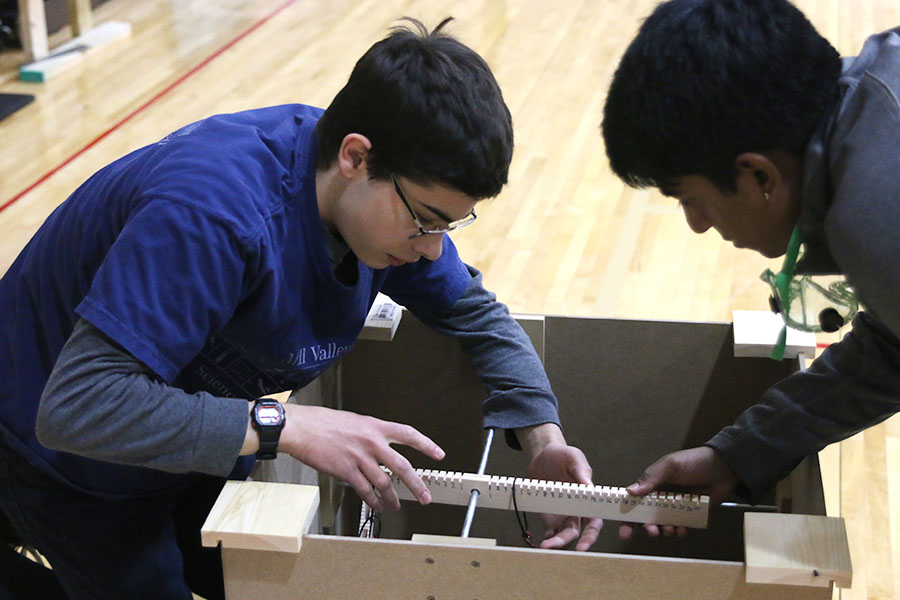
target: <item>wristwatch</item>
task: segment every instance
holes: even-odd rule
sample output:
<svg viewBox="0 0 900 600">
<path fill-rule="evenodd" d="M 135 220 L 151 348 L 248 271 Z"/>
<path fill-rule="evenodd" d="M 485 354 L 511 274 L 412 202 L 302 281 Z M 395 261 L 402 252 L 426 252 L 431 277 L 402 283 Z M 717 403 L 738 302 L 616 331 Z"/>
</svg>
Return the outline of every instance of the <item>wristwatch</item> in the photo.
<svg viewBox="0 0 900 600">
<path fill-rule="evenodd" d="M 284 427 L 286 418 L 284 408 L 280 402 L 267 398 L 261 398 L 256 401 L 251 411 L 251 424 L 258 433 L 259 439 L 259 449 L 256 454 L 257 460 L 266 460 L 275 459 L 277 455 L 277 449 L 281 432 Z"/>
</svg>

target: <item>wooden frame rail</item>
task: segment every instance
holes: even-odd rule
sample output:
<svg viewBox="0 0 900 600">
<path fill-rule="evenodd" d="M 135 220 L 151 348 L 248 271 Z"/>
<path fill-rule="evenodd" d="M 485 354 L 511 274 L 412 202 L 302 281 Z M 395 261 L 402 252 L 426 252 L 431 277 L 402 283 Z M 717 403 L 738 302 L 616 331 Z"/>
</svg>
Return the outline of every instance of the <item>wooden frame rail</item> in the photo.
<svg viewBox="0 0 900 600">
<path fill-rule="evenodd" d="M 759 514 L 747 522 L 749 546 L 747 563 L 488 546 L 462 537 L 451 543 L 409 541 L 306 534 L 317 504 L 318 488 L 311 486 L 257 482 L 228 482 L 202 530 L 203 545 L 222 547 L 227 600 L 288 600 L 300 596 L 309 600 L 364 597 L 371 600 L 422 599 L 471 599 L 616 597 L 622 600 L 830 600 L 833 581 L 849 586 L 850 569 L 846 535 L 840 519 L 809 515 Z"/>
</svg>

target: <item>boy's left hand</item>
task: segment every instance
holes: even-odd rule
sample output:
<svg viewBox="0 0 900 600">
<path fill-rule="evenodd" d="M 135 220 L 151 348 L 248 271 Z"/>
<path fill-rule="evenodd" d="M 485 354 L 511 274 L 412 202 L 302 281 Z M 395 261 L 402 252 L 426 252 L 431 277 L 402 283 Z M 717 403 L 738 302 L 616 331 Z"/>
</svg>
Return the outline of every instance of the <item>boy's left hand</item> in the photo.
<svg viewBox="0 0 900 600">
<path fill-rule="evenodd" d="M 564 481 L 592 485 L 592 470 L 586 458 L 581 450 L 567 444 L 558 427 L 553 424 L 545 424 L 536 427 L 517 430 L 517 436 L 529 457 L 528 472 L 531 478 L 553 481 Z M 602 518 L 590 519 L 546 514 L 541 516 L 544 524 L 544 539 L 539 547 L 547 549 L 559 549 L 567 546 L 577 539 L 575 551 L 587 551 L 595 542 L 603 525 Z"/>
</svg>

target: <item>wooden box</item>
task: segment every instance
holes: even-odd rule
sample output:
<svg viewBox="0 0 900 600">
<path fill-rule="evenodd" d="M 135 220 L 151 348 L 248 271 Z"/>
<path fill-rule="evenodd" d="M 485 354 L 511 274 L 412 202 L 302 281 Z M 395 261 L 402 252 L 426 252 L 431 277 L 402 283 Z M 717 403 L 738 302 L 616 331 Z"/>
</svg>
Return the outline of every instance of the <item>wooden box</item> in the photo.
<svg viewBox="0 0 900 600">
<path fill-rule="evenodd" d="M 616 521 L 607 523 L 592 553 L 525 548 L 514 512 L 487 508 L 475 512 L 470 537 L 496 540 L 496 546 L 478 545 L 477 540 L 457 538 L 454 543 L 410 541 L 412 534 L 460 535 L 466 507 L 405 503 L 401 512 L 381 514 L 381 539 L 358 539 L 359 501 L 351 491 L 340 502 L 333 488 L 323 487 L 328 513 L 341 504 L 336 520 L 331 513 L 324 519 L 328 530 L 348 536 L 305 533 L 312 518 L 298 503 L 313 506 L 315 487 L 283 486 L 275 495 L 264 489 L 249 489 L 221 498 L 204 529 L 204 543 L 222 542 L 228 599 L 333 598 L 407 599 L 413 600 L 537 598 L 796 599 L 830 599 L 832 579 L 847 583 L 849 567 L 842 521 L 826 518 L 817 460 L 812 456 L 759 507 L 747 507 L 736 501 L 711 510 L 708 529 L 691 531 L 687 538 L 650 539 L 641 531 L 628 542 L 618 540 Z M 627 486 L 653 461 L 668 452 L 701 444 L 758 399 L 769 386 L 798 368 L 797 361 L 776 362 L 765 358 L 734 358 L 731 324 L 642 321 L 548 316 L 519 318 L 542 358 L 559 402 L 567 442 L 583 449 L 593 467 L 595 484 Z M 406 313 L 392 341 L 360 341 L 323 387 L 325 404 L 413 425 L 440 444 L 448 454 L 440 464 L 404 450 L 415 467 L 475 472 L 483 449 L 481 402 L 486 396 L 458 342 L 433 332 Z M 502 434 L 495 438 L 485 473 L 525 476 L 523 454 L 507 447 Z M 745 559 L 744 513 L 753 510 L 756 521 L 747 520 L 748 542 Z M 296 476 L 270 473 L 269 479 L 297 481 Z M 538 515 L 529 515 L 531 529 L 540 534 Z M 810 520 L 788 514 L 821 515 Z M 791 523 L 770 521 L 785 516 Z"/>
</svg>

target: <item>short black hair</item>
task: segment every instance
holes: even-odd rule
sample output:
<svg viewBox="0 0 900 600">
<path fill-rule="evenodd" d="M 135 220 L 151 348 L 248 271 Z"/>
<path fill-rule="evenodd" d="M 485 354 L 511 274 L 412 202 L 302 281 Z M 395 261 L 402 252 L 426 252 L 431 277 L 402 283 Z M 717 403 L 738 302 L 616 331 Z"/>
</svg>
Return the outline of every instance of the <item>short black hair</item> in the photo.
<svg viewBox="0 0 900 600">
<path fill-rule="evenodd" d="M 602 132 L 612 170 L 631 187 L 655 186 L 669 195 L 673 179 L 686 175 L 706 176 L 723 191 L 735 192 L 737 172 L 733 162 L 742 152 L 781 149 L 801 157 L 815 129 L 836 101 L 842 62 L 837 52 L 815 29 L 802 12 L 786 0 L 673 0 L 660 4 L 645 21 L 616 69 L 605 105 Z"/>
<path fill-rule="evenodd" d="M 324 170 L 333 164 L 345 136 L 353 132 L 366 136 L 373 145 L 367 155 L 367 168 L 370 178 L 385 179 L 393 173 L 423 184 L 439 184 L 461 191 L 476 200 L 496 196 L 506 182 L 513 149 L 512 119 L 499 87 L 487 64 L 477 53 L 441 30 L 452 18 L 445 19 L 431 32 L 417 19 L 404 18 L 412 27 L 395 27 L 389 36 L 372 46 L 356 64 L 345 87 L 338 93 L 317 124 L 317 169 Z"/>
</svg>

